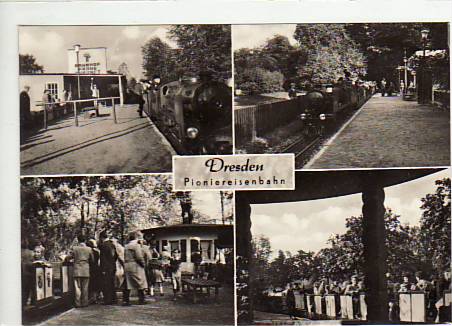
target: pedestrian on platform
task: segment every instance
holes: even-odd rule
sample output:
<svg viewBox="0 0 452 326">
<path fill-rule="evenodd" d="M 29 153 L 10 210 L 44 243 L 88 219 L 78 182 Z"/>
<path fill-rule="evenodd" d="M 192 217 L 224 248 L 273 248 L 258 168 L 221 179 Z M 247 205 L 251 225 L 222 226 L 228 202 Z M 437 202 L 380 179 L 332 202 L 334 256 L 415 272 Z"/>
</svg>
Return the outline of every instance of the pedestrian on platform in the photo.
<svg viewBox="0 0 452 326">
<path fill-rule="evenodd" d="M 102 291 L 104 299 L 104 304 L 108 305 L 112 304 L 117 303 L 116 291 L 115 282 L 115 278 L 117 263 L 118 256 L 115 243 L 110 239 L 110 236 L 107 231 L 103 231 L 100 235 L 100 243 L 99 247 L 100 251 L 100 269 L 102 276 Z"/>
<path fill-rule="evenodd" d="M 383 98 L 385 96 L 387 83 L 385 78 L 383 77 L 380 83 L 381 90 L 381 94 Z"/>
<path fill-rule="evenodd" d="M 73 273 L 74 277 L 75 297 L 75 307 L 84 307 L 88 306 L 89 300 L 89 292 L 90 270 L 90 265 L 94 260 L 92 249 L 87 246 L 85 242 L 86 241 L 85 236 L 81 235 L 77 237 L 79 244 L 73 247 L 73 254 L 74 262 Z"/>
<path fill-rule="evenodd" d="M 29 97 L 29 95 L 30 87 L 25 85 L 23 90 L 20 94 L 20 117 L 21 129 L 27 126 L 31 118 L 30 95 Z"/>
<path fill-rule="evenodd" d="M 149 247 L 147 244 L 146 240 L 142 239 L 141 238 L 138 242 L 141 246 L 145 263 L 145 271 L 146 279 L 148 287 L 147 286 L 146 290 L 149 295 L 150 291 L 151 279 L 152 275 L 151 272 L 150 265 L 152 258 L 151 252 Z"/>
<path fill-rule="evenodd" d="M 135 290 L 138 292 L 139 304 L 145 304 L 144 291 L 147 287 L 145 271 L 145 264 L 144 255 L 141 246 L 138 242 L 140 235 L 138 232 L 131 232 L 128 237 L 129 243 L 125 246 L 124 259 L 124 266 L 126 282 L 126 288 L 123 292 L 123 306 L 130 306 L 130 302 L 129 298 L 131 290 Z"/>
<path fill-rule="evenodd" d="M 133 91 L 137 97 L 139 107 L 137 111 L 138 112 L 140 117 L 142 118 L 143 116 L 144 103 L 145 103 L 143 96 L 144 94 L 144 90 L 143 83 L 141 80 L 140 82 L 136 84 Z"/>
</svg>

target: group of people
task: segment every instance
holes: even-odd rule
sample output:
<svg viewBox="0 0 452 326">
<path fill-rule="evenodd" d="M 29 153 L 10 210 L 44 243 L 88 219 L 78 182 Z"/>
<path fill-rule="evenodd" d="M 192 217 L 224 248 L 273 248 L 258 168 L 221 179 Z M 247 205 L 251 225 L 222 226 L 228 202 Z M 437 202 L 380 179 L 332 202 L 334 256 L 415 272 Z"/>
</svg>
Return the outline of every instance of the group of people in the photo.
<svg viewBox="0 0 452 326">
<path fill-rule="evenodd" d="M 140 304 L 145 304 L 145 295 L 155 296 L 157 291 L 160 296 L 164 295 L 164 282 L 170 278 L 173 290 L 173 300 L 177 299 L 177 295 L 181 290 L 181 256 L 180 251 L 176 249 L 171 252 L 166 245 L 159 254 L 154 241 L 147 242 L 140 231 L 132 232 L 128 235 L 127 244 L 123 247 L 108 231 L 102 231 L 98 241 L 80 234 L 77 238 L 77 244 L 59 257 L 65 263 L 73 263 L 73 268 L 75 307 L 85 307 L 92 303 L 102 303 L 106 305 L 118 304 L 118 300 L 116 292 L 117 289 L 122 291 L 122 303 L 125 307 L 130 305 L 130 296 L 132 289 L 137 292 Z M 38 263 L 46 264 L 47 260 L 44 256 L 45 248 L 40 244 L 22 244 L 22 302 L 24 307 L 31 298 L 31 304 L 34 304 L 35 299 L 33 294 L 35 285 L 34 276 L 34 266 Z M 196 254 L 191 258 L 196 260 Z"/>
<path fill-rule="evenodd" d="M 385 95 L 390 96 L 391 96 L 396 93 L 396 87 L 393 81 L 388 82 L 385 77 L 380 82 L 380 88 L 381 94 L 384 98 Z M 407 86 L 403 80 L 402 79 L 399 83 L 399 92 L 401 96 L 407 93 L 411 93 L 415 92 L 415 86 L 413 81 L 411 81 Z"/>
<path fill-rule="evenodd" d="M 386 274 L 389 305 L 389 320 L 394 321 L 399 321 L 399 294 L 404 293 L 425 293 L 425 302 L 427 314 L 430 320 L 441 321 L 450 320 L 450 303 L 445 302 L 444 293 L 451 291 L 451 275 L 449 271 L 445 271 L 441 276 L 431 278 L 430 280 L 426 279 L 423 272 L 419 271 L 412 275 L 409 273 L 404 273 L 401 282 L 395 282 L 393 278 L 390 274 Z M 325 278 L 319 281 L 312 282 L 306 280 L 302 282 L 296 282 L 288 284 L 285 298 L 285 302 L 288 312 L 291 317 L 296 315 L 295 293 L 300 294 L 325 295 L 332 294 L 337 295 L 336 306 L 336 310 L 338 317 L 340 314 L 340 303 L 338 299 L 340 295 L 350 295 L 352 299 L 354 318 L 360 319 L 360 295 L 366 293 L 363 279 L 357 275 L 353 275 L 350 279 L 340 282 Z"/>
<path fill-rule="evenodd" d="M 158 288 L 160 296 L 164 295 L 163 286 L 166 271 L 170 274 L 173 287 L 174 300 L 181 289 L 181 256 L 179 250 L 173 250 L 171 254 L 165 247 L 160 254 L 154 245 L 148 245 L 141 232 L 137 231 L 128 234 L 128 243 L 123 247 L 106 232 L 101 233 L 98 247 L 93 239 L 87 241 L 83 235 L 78 236 L 78 245 L 73 247 L 71 258 L 73 259 L 74 270 L 75 302 L 76 307 L 85 307 L 91 302 L 95 302 L 100 299 L 100 292 L 103 296 L 103 303 L 109 305 L 118 303 L 116 292 L 117 287 L 122 290 L 122 305 L 127 306 L 131 305 L 130 300 L 130 294 L 132 290 L 136 291 L 139 299 L 138 304 L 145 304 L 145 295 L 154 296 L 154 288 Z"/>
</svg>

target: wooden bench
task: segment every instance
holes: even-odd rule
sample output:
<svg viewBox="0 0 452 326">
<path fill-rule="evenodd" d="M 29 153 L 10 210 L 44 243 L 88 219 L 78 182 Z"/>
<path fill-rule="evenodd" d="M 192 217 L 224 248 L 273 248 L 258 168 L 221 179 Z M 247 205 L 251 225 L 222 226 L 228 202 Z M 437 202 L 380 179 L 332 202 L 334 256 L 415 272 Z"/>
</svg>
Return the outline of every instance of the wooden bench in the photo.
<svg viewBox="0 0 452 326">
<path fill-rule="evenodd" d="M 212 287 L 214 290 L 215 296 L 215 300 L 217 303 L 219 294 L 219 288 L 222 286 L 219 282 L 211 280 L 199 279 L 182 279 L 182 291 L 188 295 L 192 297 L 193 303 L 197 303 L 198 299 L 198 296 L 205 296 L 204 289 L 208 290 L 207 291 L 207 295 L 210 296 Z"/>
</svg>

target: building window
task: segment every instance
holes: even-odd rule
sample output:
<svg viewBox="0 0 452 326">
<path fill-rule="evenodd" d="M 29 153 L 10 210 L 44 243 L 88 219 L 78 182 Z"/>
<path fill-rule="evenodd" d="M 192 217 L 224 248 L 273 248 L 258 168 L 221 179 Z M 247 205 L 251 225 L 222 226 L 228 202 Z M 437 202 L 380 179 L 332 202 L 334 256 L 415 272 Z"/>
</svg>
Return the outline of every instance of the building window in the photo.
<svg viewBox="0 0 452 326">
<path fill-rule="evenodd" d="M 172 254 L 174 250 L 180 250 L 179 245 L 179 241 L 170 241 L 170 250 Z"/>
<path fill-rule="evenodd" d="M 49 90 L 52 97 L 52 98 L 57 99 L 58 97 L 58 84 L 56 83 L 46 83 L 46 89 Z"/>
<path fill-rule="evenodd" d="M 213 243 L 213 241 L 211 240 L 201 240 L 201 254 L 203 261 L 212 259 L 211 254 L 211 250 Z"/>
</svg>

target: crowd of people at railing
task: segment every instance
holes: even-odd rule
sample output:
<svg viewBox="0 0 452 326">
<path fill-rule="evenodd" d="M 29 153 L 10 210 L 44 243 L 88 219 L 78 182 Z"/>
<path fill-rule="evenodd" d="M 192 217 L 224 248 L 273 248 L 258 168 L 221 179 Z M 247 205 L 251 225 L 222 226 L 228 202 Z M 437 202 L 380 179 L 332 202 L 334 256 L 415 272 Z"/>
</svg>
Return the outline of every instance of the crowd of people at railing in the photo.
<svg viewBox="0 0 452 326">
<path fill-rule="evenodd" d="M 289 283 L 284 289 L 271 287 L 263 292 L 263 301 L 273 298 L 280 298 L 280 309 L 292 317 L 305 314 L 309 311 L 314 313 L 325 308 L 315 309 L 316 300 L 307 300 L 307 297 L 320 296 L 324 305 L 326 296 L 334 296 L 335 312 L 335 317 L 340 318 L 345 315 L 341 312 L 342 304 L 340 298 L 344 296 L 351 296 L 353 319 L 367 319 L 362 314 L 362 303 L 366 304 L 366 288 L 363 278 L 354 274 L 349 280 L 339 281 L 327 278 L 315 280 L 303 279 Z M 447 270 L 441 275 L 434 275 L 428 278 L 420 271 L 413 274 L 404 273 L 402 279 L 398 280 L 388 273 L 386 275 L 388 300 L 389 304 L 388 311 L 388 319 L 395 322 L 400 321 L 400 307 L 399 303 L 401 294 L 423 294 L 426 320 L 435 321 L 450 321 L 451 309 L 450 297 L 451 289 L 451 272 Z M 302 296 L 304 301 L 301 310 L 297 300 Z"/>
<path fill-rule="evenodd" d="M 116 289 L 122 290 L 122 305 L 129 306 L 131 289 L 138 293 L 139 304 L 145 304 L 145 296 L 164 296 L 164 282 L 170 282 L 172 286 L 173 300 L 177 299 L 182 289 L 182 272 L 181 267 L 182 259 L 181 252 L 177 249 L 170 250 L 170 246 L 164 246 L 160 252 L 154 239 L 145 240 L 141 231 L 131 232 L 128 236 L 127 243 L 124 247 L 108 231 L 103 231 L 100 235 L 98 241 L 80 234 L 77 238 L 76 244 L 69 250 L 62 252 L 60 256 L 61 262 L 73 266 L 73 273 L 74 299 L 76 307 L 84 307 L 94 303 L 102 303 L 107 305 L 118 304 Z M 25 241 L 22 245 L 22 302 L 23 306 L 36 304 L 35 290 L 36 284 L 34 270 L 36 266 L 46 265 L 50 266 L 45 256 L 45 249 L 42 245 Z M 224 256 L 217 254 L 216 264 L 205 264 L 199 248 L 192 248 L 191 259 L 194 269 L 188 277 L 221 280 L 223 276 L 218 265 L 225 265 Z"/>
</svg>

